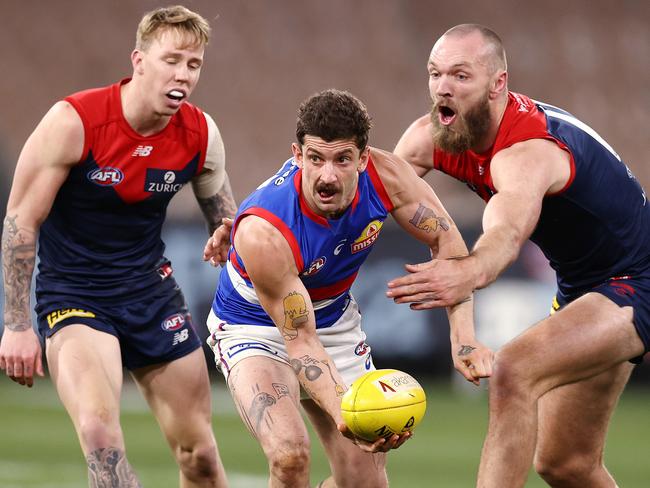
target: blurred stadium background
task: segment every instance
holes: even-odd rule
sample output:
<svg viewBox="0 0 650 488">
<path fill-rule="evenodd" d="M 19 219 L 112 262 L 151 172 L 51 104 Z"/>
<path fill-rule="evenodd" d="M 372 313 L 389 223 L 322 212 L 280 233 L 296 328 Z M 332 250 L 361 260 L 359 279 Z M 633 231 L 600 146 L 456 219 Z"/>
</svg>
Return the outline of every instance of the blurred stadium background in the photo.
<svg viewBox="0 0 650 488">
<path fill-rule="evenodd" d="M 191 100 L 211 114 L 219 126 L 226 144 L 228 172 L 238 202 L 285 161 L 294 137 L 296 108 L 311 93 L 330 87 L 350 90 L 365 102 L 374 120 L 371 144 L 391 150 L 406 127 L 429 108 L 425 64 L 432 44 L 447 28 L 462 22 L 479 22 L 499 32 L 508 52 L 511 89 L 569 110 L 600 133 L 615 148 L 645 187 L 650 187 L 650 136 L 650 3 L 642 0 L 554 0 L 532 3 L 512 0 L 445 2 L 406 0 L 342 0 L 293 2 L 286 0 L 189 0 L 184 3 L 209 19 L 214 30 L 201 80 Z M 444 312 L 415 313 L 384 298 L 385 281 L 402 273 L 403 263 L 427 260 L 427 251 L 388 223 L 354 289 L 377 366 L 406 369 L 427 385 L 430 400 L 428 413 L 414 440 L 394 455 L 388 469 L 396 487 L 471 487 L 486 424 L 485 387 L 472 389 L 453 373 L 449 357 L 448 328 Z M 145 11 L 171 2 L 132 0 L 83 2 L 79 0 L 36 1 L 0 0 L 5 18 L 0 34 L 2 53 L 0 140 L 0 201 L 4 210 L 16 159 L 26 138 L 49 107 L 64 95 L 86 88 L 106 85 L 131 74 L 129 58 L 138 21 Z M 0 487 L 84 487 L 85 471 L 72 427 L 47 380 L 38 381 L 34 391 L 26 391 L 0 376 Z M 532 244 L 499 282 L 476 295 L 478 337 L 495 348 L 547 313 L 554 292 L 553 277 L 543 257 Z M 189 188 L 172 202 L 164 235 L 176 275 L 185 292 L 198 328 L 203 332 L 218 272 L 199 259 L 207 235 Z M 650 430 L 647 417 L 649 366 L 639 366 L 614 418 L 606 459 L 622 486 L 647 487 L 650 469 L 642 460 Z M 175 468 L 152 419 L 128 380 L 125 386 L 125 430 L 131 459 L 146 486 L 176 486 Z M 237 420 L 222 381 L 208 356 L 214 379 L 215 431 L 234 487 L 264 486 L 264 464 L 262 454 Z M 459 183 L 441 174 L 429 179 L 471 246 L 480 231 L 481 200 Z M 327 466 L 320 450 L 316 449 L 314 483 L 326 476 Z M 529 486 L 544 486 L 532 475 Z"/>
</svg>

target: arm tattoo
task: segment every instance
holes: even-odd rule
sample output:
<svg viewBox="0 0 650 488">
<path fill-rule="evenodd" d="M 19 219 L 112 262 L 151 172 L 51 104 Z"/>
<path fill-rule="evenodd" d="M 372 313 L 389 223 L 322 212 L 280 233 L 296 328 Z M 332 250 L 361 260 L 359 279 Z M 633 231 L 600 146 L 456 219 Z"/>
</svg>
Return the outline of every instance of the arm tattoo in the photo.
<svg viewBox="0 0 650 488">
<path fill-rule="evenodd" d="M 300 364 L 300 366 L 297 371 L 298 373 L 304 364 L 304 366 L 306 379 L 310 381 L 316 381 L 323 373 L 323 369 L 318 365 L 323 364 L 327 369 L 331 379 L 335 386 L 335 392 L 338 397 L 342 396 L 347 389 L 343 386 L 336 382 L 328 360 L 320 360 L 313 358 L 308 355 L 304 355 L 300 359 L 295 361 Z M 292 362 L 295 371 L 297 366 Z"/>
<path fill-rule="evenodd" d="M 207 222 L 210 235 L 221 225 L 222 218 L 226 217 L 233 218 L 237 209 L 228 177 L 226 177 L 221 189 L 214 196 L 206 198 L 202 198 L 196 197 L 202 212 Z"/>
<path fill-rule="evenodd" d="M 408 222 L 417 228 L 422 230 L 428 233 L 435 232 L 440 228 L 445 231 L 449 231 L 450 227 L 445 218 L 437 216 L 433 210 L 420 204 L 413 218 Z"/>
<path fill-rule="evenodd" d="M 89 477 L 89 487 L 94 488 L 141 488 L 141 485 L 133 469 L 128 462 L 123 450 L 113 447 L 96 449 L 86 457 Z"/>
<path fill-rule="evenodd" d="M 285 320 L 281 328 L 281 332 L 285 340 L 294 340 L 298 335 L 298 328 L 307 323 L 308 319 L 308 312 L 306 303 L 304 297 L 300 294 L 296 292 L 292 292 L 283 299 L 283 304 Z"/>
<path fill-rule="evenodd" d="M 31 317 L 29 306 L 31 281 L 34 268 L 36 249 L 35 234 L 30 230 L 18 227 L 17 222 L 18 215 L 11 216 L 7 215 L 4 220 L 2 239 L 2 255 L 5 301 L 5 327 L 10 330 L 19 331 L 31 328 Z"/>
<path fill-rule="evenodd" d="M 457 354 L 460 356 L 465 356 L 471 354 L 476 348 L 470 345 L 461 345 L 461 346 Z"/>
</svg>

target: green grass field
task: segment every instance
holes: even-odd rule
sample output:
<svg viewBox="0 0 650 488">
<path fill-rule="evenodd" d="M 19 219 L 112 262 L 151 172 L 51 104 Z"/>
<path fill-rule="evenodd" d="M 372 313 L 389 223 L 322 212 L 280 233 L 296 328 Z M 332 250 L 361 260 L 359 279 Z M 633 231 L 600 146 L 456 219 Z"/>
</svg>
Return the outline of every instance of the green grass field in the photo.
<svg viewBox="0 0 650 488">
<path fill-rule="evenodd" d="M 16 386 L 4 377 L 0 377 L 0 487 L 5 488 L 82 488 L 87 486 L 85 467 L 72 425 L 57 399 L 49 380 L 40 380 L 32 390 Z M 427 385 L 428 408 L 426 416 L 413 439 L 389 457 L 388 469 L 392 488 L 440 487 L 449 488 L 473 486 L 487 418 L 485 394 L 469 395 L 453 392 L 449 386 Z M 629 389 L 623 396 L 612 423 L 606 454 L 607 463 L 622 488 L 647 487 L 650 483 L 650 465 L 648 461 L 650 430 L 649 409 L 650 391 Z M 132 385 L 125 385 L 122 421 L 126 437 L 128 455 L 144 486 L 158 488 L 177 487 L 177 469 L 153 418 Z M 254 488 L 266 486 L 266 465 L 262 452 L 240 422 L 221 381 L 214 385 L 214 427 L 223 460 L 233 488 Z M 313 485 L 328 476 L 328 467 L 319 444 L 314 440 L 312 479 Z M 532 472 L 527 487 L 547 486 Z"/>
</svg>

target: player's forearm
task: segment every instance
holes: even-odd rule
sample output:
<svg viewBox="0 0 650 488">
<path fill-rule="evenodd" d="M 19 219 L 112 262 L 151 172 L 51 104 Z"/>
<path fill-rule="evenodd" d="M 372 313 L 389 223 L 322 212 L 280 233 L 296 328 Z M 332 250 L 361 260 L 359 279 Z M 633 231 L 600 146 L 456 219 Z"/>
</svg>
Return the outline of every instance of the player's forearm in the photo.
<svg viewBox="0 0 650 488">
<path fill-rule="evenodd" d="M 222 224 L 222 218 L 226 217 L 231 218 L 235 215 L 237 208 L 232 191 L 227 175 L 220 190 L 210 197 L 199 197 L 197 194 L 197 200 L 207 223 L 210 235 Z"/>
<path fill-rule="evenodd" d="M 501 226 L 497 227 L 492 227 L 483 234 L 476 243 L 468 259 L 471 263 L 475 277 L 475 289 L 483 288 L 494 282 L 501 273 L 512 263 L 516 260 L 524 240 L 515 228 L 507 226 Z"/>
<path fill-rule="evenodd" d="M 470 296 L 467 300 L 446 308 L 450 326 L 450 338 L 451 342 L 461 344 L 464 342 L 473 342 L 475 339 L 475 331 L 473 317 L 473 296 Z"/>
<path fill-rule="evenodd" d="M 21 331 L 31 328 L 30 295 L 31 281 L 34 269 L 36 249 L 36 232 L 22 227 L 18 223 L 18 216 L 14 213 L 8 213 L 4 220 L 2 238 L 2 253 L 3 279 L 5 300 L 4 313 L 4 327 L 10 330 Z"/>
<path fill-rule="evenodd" d="M 302 387 L 309 395 L 323 410 L 329 414 L 336 423 L 342 422 L 340 407 L 341 398 L 347 389 L 331 358 L 326 352 L 317 337 L 300 340 L 295 343 L 287 345 L 287 351 L 293 368 Z"/>
</svg>

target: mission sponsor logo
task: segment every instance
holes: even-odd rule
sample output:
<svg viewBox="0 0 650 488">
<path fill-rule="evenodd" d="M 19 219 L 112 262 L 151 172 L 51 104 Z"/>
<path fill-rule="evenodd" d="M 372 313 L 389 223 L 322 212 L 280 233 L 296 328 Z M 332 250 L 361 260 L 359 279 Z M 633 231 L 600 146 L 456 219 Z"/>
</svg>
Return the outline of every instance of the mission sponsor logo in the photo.
<svg viewBox="0 0 650 488">
<path fill-rule="evenodd" d="M 124 178 L 122 171 L 116 168 L 110 167 L 104 167 L 95 169 L 87 173 L 87 179 L 91 182 L 97 185 L 102 186 L 113 186 L 119 184 Z"/>
<path fill-rule="evenodd" d="M 361 234 L 351 245 L 351 253 L 354 254 L 363 251 L 368 248 L 372 246 L 378 237 L 384 222 L 378 220 L 374 220 L 368 224 Z"/>
<path fill-rule="evenodd" d="M 68 308 L 64 309 L 61 309 L 50 312 L 47 316 L 47 321 L 50 329 L 63 320 L 73 317 L 82 317 L 95 318 L 96 316 L 94 313 L 83 309 L 75 308 Z"/>
<path fill-rule="evenodd" d="M 183 186 L 185 182 L 177 182 L 177 173 L 171 170 L 155 169 L 148 168 L 147 171 L 145 181 L 145 191 L 152 193 L 177 193 Z"/>
<path fill-rule="evenodd" d="M 176 313 L 168 317 L 162 321 L 161 325 L 162 329 L 169 332 L 178 330 L 182 328 L 185 324 L 186 319 L 184 315 L 180 313 Z"/>
</svg>

